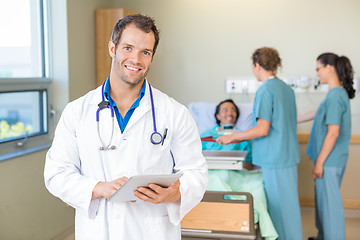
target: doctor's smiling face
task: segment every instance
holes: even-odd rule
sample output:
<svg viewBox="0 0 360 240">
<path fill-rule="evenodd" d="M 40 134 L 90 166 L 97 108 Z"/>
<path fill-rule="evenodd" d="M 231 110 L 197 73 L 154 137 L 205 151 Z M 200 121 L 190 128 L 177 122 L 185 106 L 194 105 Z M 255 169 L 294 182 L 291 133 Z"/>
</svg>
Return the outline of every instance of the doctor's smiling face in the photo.
<svg viewBox="0 0 360 240">
<path fill-rule="evenodd" d="M 112 75 L 123 82 L 130 85 L 135 86 L 142 83 L 148 72 L 153 58 L 155 42 L 155 37 L 153 32 L 151 31 L 147 33 L 137 27 L 134 23 L 130 23 L 123 29 L 117 47 L 113 41 L 110 41 L 109 46 L 109 53 L 112 58 L 112 62 L 111 75 Z"/>
</svg>

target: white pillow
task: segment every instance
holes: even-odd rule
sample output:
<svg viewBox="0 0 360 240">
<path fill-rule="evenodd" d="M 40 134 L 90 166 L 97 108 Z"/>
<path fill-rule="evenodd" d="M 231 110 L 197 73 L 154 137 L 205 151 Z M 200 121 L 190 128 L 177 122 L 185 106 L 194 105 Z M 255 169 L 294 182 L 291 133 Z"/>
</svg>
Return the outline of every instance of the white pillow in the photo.
<svg viewBox="0 0 360 240">
<path fill-rule="evenodd" d="M 217 104 L 216 103 L 202 102 L 193 102 L 188 105 L 188 108 L 194 119 L 198 127 L 199 133 L 200 134 L 213 127 L 216 125 L 215 113 Z M 252 127 L 252 115 L 253 103 L 242 103 L 237 105 L 240 111 L 240 116 L 237 121 L 235 127 L 241 131 L 246 130 Z"/>
</svg>

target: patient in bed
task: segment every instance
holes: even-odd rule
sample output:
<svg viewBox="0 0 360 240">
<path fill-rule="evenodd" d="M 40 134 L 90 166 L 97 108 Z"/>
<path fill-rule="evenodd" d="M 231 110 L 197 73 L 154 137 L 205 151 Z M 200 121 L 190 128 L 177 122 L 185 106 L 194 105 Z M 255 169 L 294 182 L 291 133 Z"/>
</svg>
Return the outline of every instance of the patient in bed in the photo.
<svg viewBox="0 0 360 240">
<path fill-rule="evenodd" d="M 251 163 L 252 158 L 251 151 L 251 143 L 248 141 L 233 143 L 226 145 L 221 145 L 216 142 L 212 141 L 219 136 L 226 134 L 230 134 L 234 131 L 239 131 L 235 126 L 236 122 L 240 116 L 240 112 L 238 107 L 230 98 L 219 103 L 216 107 L 215 113 L 216 125 L 208 130 L 201 134 L 202 142 L 202 150 L 220 150 L 229 151 L 234 150 L 247 151 L 246 160 L 244 164 L 244 168 L 248 170 L 252 170 L 254 166 Z"/>
<path fill-rule="evenodd" d="M 193 103 L 189 105 L 189 109 L 193 116 L 196 123 L 197 123 L 202 141 L 202 150 L 223 150 L 227 151 L 234 150 L 246 151 L 248 152 L 244 166 L 244 171 L 235 170 L 213 169 L 209 169 L 208 174 L 208 186 L 207 190 L 212 191 L 225 191 L 248 192 L 252 194 L 254 199 L 255 221 L 259 223 L 260 227 L 261 236 L 267 240 L 272 240 L 277 238 L 278 236 L 267 211 L 267 207 L 266 198 L 263 185 L 263 177 L 259 168 L 251 164 L 252 157 L 251 145 L 250 141 L 239 142 L 226 145 L 220 145 L 214 141 L 217 137 L 224 134 L 228 134 L 238 129 L 243 131 L 251 127 L 251 122 L 252 104 L 242 104 L 240 109 L 230 98 L 219 103 L 215 109 L 215 104 L 203 102 Z"/>
</svg>

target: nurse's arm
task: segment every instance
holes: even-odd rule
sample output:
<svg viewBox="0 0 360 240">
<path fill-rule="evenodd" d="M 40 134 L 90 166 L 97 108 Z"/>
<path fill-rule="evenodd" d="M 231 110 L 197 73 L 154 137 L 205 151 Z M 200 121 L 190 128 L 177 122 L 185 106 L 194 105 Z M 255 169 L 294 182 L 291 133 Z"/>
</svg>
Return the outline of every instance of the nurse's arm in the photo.
<svg viewBox="0 0 360 240">
<path fill-rule="evenodd" d="M 180 187 L 180 182 L 178 179 L 177 181 L 173 183 L 173 184 L 166 188 L 164 188 L 158 185 L 154 184 L 149 184 L 148 188 L 143 187 L 139 187 L 137 191 L 134 192 L 135 196 L 144 201 L 151 202 L 155 204 L 175 202 L 181 199 L 181 194 L 179 189 Z"/>
<path fill-rule="evenodd" d="M 339 135 L 340 127 L 339 125 L 328 125 L 328 131 L 323 143 L 320 153 L 316 161 L 314 169 L 312 175 L 314 179 L 317 178 L 322 178 L 323 174 L 323 166 L 327 158 L 331 152 L 334 146 Z"/>
<path fill-rule="evenodd" d="M 297 117 L 297 123 L 301 123 L 315 119 L 314 118 L 316 113 L 316 109 L 314 110 L 312 110 L 302 114 Z"/>
<path fill-rule="evenodd" d="M 268 134 L 270 127 L 270 121 L 264 120 L 259 118 L 258 117 L 256 126 L 253 127 L 247 130 L 242 132 L 238 132 L 228 135 L 224 135 L 217 138 L 216 141 L 220 144 L 225 144 L 225 145 L 230 143 L 233 141 L 242 141 L 249 140 L 261 137 L 268 135 Z"/>
<path fill-rule="evenodd" d="M 108 198 L 112 196 L 128 179 L 127 177 L 123 177 L 114 180 L 110 182 L 98 182 L 95 186 L 92 193 L 92 199 L 101 198 Z"/>
</svg>

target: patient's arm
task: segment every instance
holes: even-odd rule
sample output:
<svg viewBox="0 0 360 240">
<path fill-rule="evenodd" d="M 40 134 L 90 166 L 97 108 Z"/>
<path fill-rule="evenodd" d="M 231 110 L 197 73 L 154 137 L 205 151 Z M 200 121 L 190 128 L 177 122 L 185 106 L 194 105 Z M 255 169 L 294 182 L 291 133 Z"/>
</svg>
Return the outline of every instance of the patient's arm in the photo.
<svg viewBox="0 0 360 240">
<path fill-rule="evenodd" d="M 298 116 L 297 119 L 297 123 L 301 123 L 315 119 L 314 118 L 316 113 L 316 109 L 314 110 L 312 110 Z"/>
<path fill-rule="evenodd" d="M 249 171 L 250 171 L 256 168 L 255 165 L 254 165 L 251 163 L 246 163 L 246 161 L 243 165 L 243 168 Z"/>
<path fill-rule="evenodd" d="M 265 120 L 258 118 L 256 126 L 253 127 L 245 131 L 241 132 L 236 132 L 229 135 L 220 136 L 215 140 L 220 144 L 225 144 L 225 145 L 230 143 L 233 141 L 240 141 L 249 140 L 265 136 L 268 134 L 270 127 L 270 121 Z"/>
</svg>

